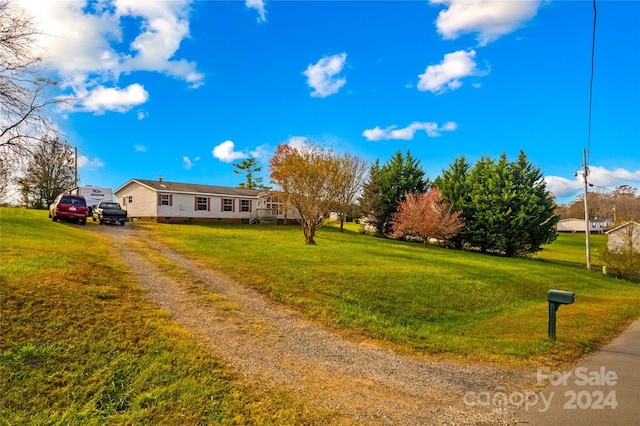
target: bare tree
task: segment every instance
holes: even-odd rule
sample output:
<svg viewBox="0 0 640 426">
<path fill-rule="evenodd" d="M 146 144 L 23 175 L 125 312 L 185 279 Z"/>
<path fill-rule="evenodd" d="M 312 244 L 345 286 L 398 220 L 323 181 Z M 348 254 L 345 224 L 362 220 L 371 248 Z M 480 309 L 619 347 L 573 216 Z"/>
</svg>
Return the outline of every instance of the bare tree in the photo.
<svg viewBox="0 0 640 426">
<path fill-rule="evenodd" d="M 0 0 L 0 160 L 9 173 L 15 172 L 15 168 L 31 155 L 33 147 L 40 141 L 54 139 L 56 135 L 55 127 L 47 113 L 48 106 L 61 102 L 51 98 L 52 92 L 55 82 L 45 76 L 44 71 L 38 66 L 44 59 L 34 54 L 36 39 L 40 34 L 33 18 L 11 0 Z M 7 191 L 7 187 L 0 189 L 0 194 Z M 0 184 L 6 186 L 9 178 Z"/>
<path fill-rule="evenodd" d="M 9 171 L 9 167 L 7 163 L 0 157 L 0 205 L 1 205 L 7 202 L 7 198 L 9 190 L 9 184 L 11 177 Z"/>
<path fill-rule="evenodd" d="M 338 214 L 340 222 L 340 231 L 342 232 L 346 217 L 354 211 L 357 199 L 362 189 L 367 170 L 367 163 L 363 158 L 347 153 L 336 158 L 337 169 L 333 176 L 334 182 L 332 183 L 335 193 L 335 212 Z"/>
<path fill-rule="evenodd" d="M 601 256 L 606 265 L 615 271 L 618 276 L 628 279 L 640 278 L 640 224 L 631 221 L 617 228 L 616 232 L 609 234 L 608 248 Z"/>
</svg>

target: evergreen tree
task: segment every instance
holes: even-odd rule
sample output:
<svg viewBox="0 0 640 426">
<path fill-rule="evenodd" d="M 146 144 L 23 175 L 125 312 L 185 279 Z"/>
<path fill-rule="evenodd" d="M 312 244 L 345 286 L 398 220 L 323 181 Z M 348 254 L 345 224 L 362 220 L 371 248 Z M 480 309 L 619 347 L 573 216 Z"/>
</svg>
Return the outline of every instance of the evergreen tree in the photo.
<svg viewBox="0 0 640 426">
<path fill-rule="evenodd" d="M 469 173 L 467 185 L 469 189 L 469 202 L 465 207 L 463 214 L 466 225 L 461 234 L 464 244 L 478 249 L 484 253 L 496 246 L 498 220 L 495 216 L 498 212 L 495 202 L 498 180 L 495 175 L 496 167 L 495 163 L 490 157 L 481 157 Z"/>
<path fill-rule="evenodd" d="M 521 151 L 517 161 L 509 162 L 505 153 L 496 162 L 488 157 L 481 157 L 471 170 L 467 173 L 468 166 L 463 158 L 459 159 L 435 181 L 443 193 L 443 199 L 450 203 L 453 210 L 461 210 L 466 225 L 460 236 L 459 244 L 477 249 L 484 253 L 491 251 L 500 252 L 507 256 L 523 256 L 540 250 L 541 245 L 553 241 L 556 237 L 555 226 L 559 218 L 554 213 L 555 206 L 553 200 L 547 190 L 540 169 L 533 166 L 528 160 L 525 154 Z"/>
<path fill-rule="evenodd" d="M 470 203 L 468 183 L 468 174 L 471 167 L 464 156 L 455 159 L 455 161 L 450 166 L 448 170 L 443 170 L 442 175 L 434 180 L 433 186 L 438 188 L 441 192 L 443 201 L 447 203 L 451 206 L 452 211 L 466 211 Z M 447 241 L 457 249 L 462 249 L 463 243 L 463 239 L 459 234 Z"/>
<path fill-rule="evenodd" d="M 258 160 L 254 158 L 243 159 L 240 163 L 233 163 L 232 166 L 236 168 L 232 171 L 236 174 L 244 174 L 246 181 L 238 184 L 238 188 L 257 189 L 268 189 L 268 186 L 263 185 L 263 177 L 254 177 L 255 174 L 261 172 L 262 167 L 258 165 Z"/>
<path fill-rule="evenodd" d="M 507 172 L 512 196 L 509 200 L 507 224 L 501 244 L 498 248 L 508 256 L 519 256 L 534 253 L 540 249 L 541 245 L 555 240 L 557 236 L 556 225 L 559 219 L 555 214 L 555 202 L 547 190 L 541 171 L 529 162 L 525 154 L 522 150 L 516 162 L 509 163 Z"/>
<path fill-rule="evenodd" d="M 429 183 L 424 177 L 424 172 L 420 166 L 420 161 L 411 156 L 408 150 L 405 158 L 400 150 L 387 163 L 380 168 L 380 185 L 382 216 L 381 221 L 383 234 L 387 234 L 392 231 L 391 222 L 393 215 L 397 210 L 399 205 L 405 198 L 406 194 L 411 193 L 423 193 L 427 191 Z"/>
<path fill-rule="evenodd" d="M 377 234 L 381 235 L 384 229 L 385 217 L 384 211 L 382 207 L 380 175 L 380 167 L 379 160 L 376 160 L 369 168 L 367 180 L 364 184 L 362 194 L 359 200 L 360 209 L 363 215 L 375 229 Z"/>
</svg>

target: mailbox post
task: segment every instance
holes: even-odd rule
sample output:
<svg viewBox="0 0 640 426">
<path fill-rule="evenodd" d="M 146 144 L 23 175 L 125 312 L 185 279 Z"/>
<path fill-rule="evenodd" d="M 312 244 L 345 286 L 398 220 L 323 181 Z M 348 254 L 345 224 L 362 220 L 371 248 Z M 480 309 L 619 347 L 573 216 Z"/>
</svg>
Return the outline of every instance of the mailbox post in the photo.
<svg viewBox="0 0 640 426">
<path fill-rule="evenodd" d="M 548 293 L 549 312 L 548 333 L 548 337 L 555 342 L 556 338 L 556 312 L 560 305 L 567 304 L 573 304 L 575 299 L 575 293 L 566 291 L 551 289 Z"/>
</svg>

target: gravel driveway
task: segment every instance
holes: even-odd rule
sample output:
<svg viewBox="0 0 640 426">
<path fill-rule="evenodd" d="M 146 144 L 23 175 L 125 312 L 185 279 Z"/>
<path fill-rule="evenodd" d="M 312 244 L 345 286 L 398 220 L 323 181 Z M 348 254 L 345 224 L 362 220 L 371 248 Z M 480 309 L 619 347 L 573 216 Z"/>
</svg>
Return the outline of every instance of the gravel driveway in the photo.
<svg viewBox="0 0 640 426">
<path fill-rule="evenodd" d="M 400 355 L 371 343 L 351 341 L 307 320 L 297 313 L 272 301 L 263 295 L 193 261 L 153 239 L 152 231 L 129 223 L 124 227 L 107 226 L 94 228 L 115 240 L 123 260 L 152 300 L 170 313 L 173 319 L 192 332 L 201 342 L 226 361 L 250 382 L 266 386 L 274 385 L 286 388 L 320 408 L 339 412 L 337 423 L 393 425 L 464 424 L 517 424 L 517 410 L 514 406 L 502 407 L 476 403 L 465 396 L 501 390 L 518 391 L 531 386 L 533 373 L 522 369 L 515 370 L 489 365 L 464 365 L 445 362 L 423 361 Z"/>
</svg>

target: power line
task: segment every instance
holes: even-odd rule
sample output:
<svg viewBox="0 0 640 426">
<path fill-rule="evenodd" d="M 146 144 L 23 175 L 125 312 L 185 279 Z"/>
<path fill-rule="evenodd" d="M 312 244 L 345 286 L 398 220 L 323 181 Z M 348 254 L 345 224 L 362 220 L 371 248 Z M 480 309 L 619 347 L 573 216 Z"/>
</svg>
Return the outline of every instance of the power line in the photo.
<svg viewBox="0 0 640 426">
<path fill-rule="evenodd" d="M 589 103 L 588 126 L 588 141 L 587 148 L 583 152 L 583 157 L 584 167 L 583 171 L 584 187 L 584 199 L 585 221 L 585 234 L 586 256 L 586 265 L 589 270 L 591 269 L 590 248 L 590 241 L 589 237 L 590 231 L 590 226 L 588 204 L 588 184 L 589 166 L 588 168 L 590 152 L 592 112 L 593 96 L 593 89 L 595 54 L 596 20 L 597 15 L 596 4 L 596 0 L 593 0 L 593 9 L 594 13 L 592 39 L 591 52 L 591 70 L 589 92 Z"/>
<path fill-rule="evenodd" d="M 590 151 L 591 135 L 592 112 L 593 96 L 594 65 L 595 63 L 595 50 L 596 28 L 597 15 L 596 0 L 593 0 L 593 27 L 592 34 L 591 57 L 591 72 L 590 76 L 589 97 L 588 129 L 588 136 L 587 153 L 586 164 L 589 164 L 591 149 Z"/>
<path fill-rule="evenodd" d="M 617 176 L 612 174 L 601 171 L 596 168 L 597 169 L 590 169 L 590 172 L 593 173 L 610 177 L 617 179 L 621 181 L 626 181 L 640 183 L 640 179 L 634 179 L 626 177 Z"/>
</svg>

